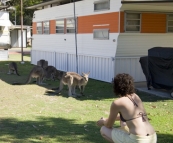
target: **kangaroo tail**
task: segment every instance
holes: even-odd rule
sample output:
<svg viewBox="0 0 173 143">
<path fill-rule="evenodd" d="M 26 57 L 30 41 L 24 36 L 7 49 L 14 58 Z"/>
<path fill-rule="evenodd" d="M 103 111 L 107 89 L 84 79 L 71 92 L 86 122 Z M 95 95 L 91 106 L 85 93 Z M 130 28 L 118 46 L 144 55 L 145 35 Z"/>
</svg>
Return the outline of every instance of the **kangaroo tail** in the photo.
<svg viewBox="0 0 173 143">
<path fill-rule="evenodd" d="M 23 83 L 13 82 L 12 85 L 25 85 Z"/>
<path fill-rule="evenodd" d="M 31 71 L 25 83 L 26 84 L 30 83 L 31 79 L 31 77 L 32 71 Z"/>
</svg>

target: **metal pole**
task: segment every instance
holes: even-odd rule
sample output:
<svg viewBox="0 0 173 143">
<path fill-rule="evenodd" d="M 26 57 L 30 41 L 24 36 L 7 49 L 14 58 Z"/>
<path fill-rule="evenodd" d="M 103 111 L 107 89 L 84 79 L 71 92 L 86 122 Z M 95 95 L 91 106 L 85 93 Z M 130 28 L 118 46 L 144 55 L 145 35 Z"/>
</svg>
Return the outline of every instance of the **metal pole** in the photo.
<svg viewBox="0 0 173 143">
<path fill-rule="evenodd" d="M 16 7 L 15 9 L 15 26 L 16 24 Z"/>
<path fill-rule="evenodd" d="M 23 0 L 21 0 L 21 63 L 23 64 L 24 63 L 23 58 Z"/>
<path fill-rule="evenodd" d="M 76 52 L 76 71 L 78 74 L 78 58 L 77 45 L 77 39 L 76 26 L 76 20 L 75 7 L 75 0 L 73 0 L 74 8 L 74 15 L 75 29 L 75 38 Z"/>
</svg>

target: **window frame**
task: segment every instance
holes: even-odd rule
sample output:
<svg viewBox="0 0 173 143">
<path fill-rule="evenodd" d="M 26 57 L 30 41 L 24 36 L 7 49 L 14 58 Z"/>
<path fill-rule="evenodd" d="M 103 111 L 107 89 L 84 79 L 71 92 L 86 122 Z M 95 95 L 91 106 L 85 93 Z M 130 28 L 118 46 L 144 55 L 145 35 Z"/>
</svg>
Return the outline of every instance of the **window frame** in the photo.
<svg viewBox="0 0 173 143">
<path fill-rule="evenodd" d="M 110 34 L 110 30 L 108 29 L 94 29 L 93 32 L 93 39 L 96 40 L 109 40 L 110 35 L 109 34 Z M 94 37 L 94 32 L 96 32 L 97 31 L 107 31 L 108 32 L 108 37 L 106 38 L 100 38 Z"/>
<path fill-rule="evenodd" d="M 173 33 L 173 31 L 169 31 L 169 27 L 173 27 L 173 25 L 171 26 L 168 25 L 170 20 L 171 21 L 173 22 L 173 19 L 169 20 L 169 15 L 172 15 L 173 17 L 173 14 L 167 14 L 167 33 Z"/>
<path fill-rule="evenodd" d="M 46 34 L 44 35 L 49 34 L 50 34 L 50 21 L 43 21 L 42 24 L 42 34 Z M 48 22 L 49 23 L 48 32 L 49 33 L 46 33 L 44 32 L 48 30 L 45 30 L 44 23 L 45 23 Z"/>
<path fill-rule="evenodd" d="M 43 22 L 36 22 L 36 30 L 37 34 L 44 34 L 43 33 Z M 40 30 L 41 28 L 40 33 L 38 33 L 38 28 L 37 24 L 40 23 L 41 23 L 41 27 Z"/>
<path fill-rule="evenodd" d="M 56 24 L 56 21 L 63 21 L 64 22 L 64 26 L 63 33 L 57 33 L 58 28 L 57 30 L 56 26 L 57 26 L 55 23 L 55 28 L 56 34 L 65 34 L 65 30 L 66 32 L 65 27 L 65 19 L 56 19 L 55 22 Z M 59 30 L 60 30 L 60 29 L 59 28 Z"/>
<path fill-rule="evenodd" d="M 67 32 L 68 28 L 67 27 L 67 20 L 72 19 L 74 20 L 74 25 L 75 25 L 75 21 L 74 17 L 68 17 L 70 18 L 66 18 L 65 23 L 65 31 L 66 33 L 64 34 L 75 34 L 75 26 L 74 27 L 74 33 L 71 33 Z M 76 34 L 77 32 L 77 17 L 75 17 L 76 19 Z M 70 27 L 70 29 L 71 29 L 71 28 Z"/>
<path fill-rule="evenodd" d="M 93 6 L 94 9 L 94 12 L 101 11 L 110 10 L 110 4 L 110 0 L 98 0 L 100 1 L 96 1 L 92 4 L 94 4 L 94 8 Z M 108 2 L 108 5 L 109 7 L 104 9 L 95 10 L 95 4 L 100 4 L 105 2 Z"/>
<path fill-rule="evenodd" d="M 141 13 L 137 13 L 137 12 L 125 12 L 125 22 L 124 22 L 124 30 L 126 33 L 140 33 L 141 32 L 141 19 L 142 19 L 142 14 Z M 136 25 L 136 26 L 139 26 L 139 31 L 128 31 L 126 30 L 127 24 L 126 22 L 127 22 L 127 14 L 139 14 L 140 17 L 140 19 L 132 19 L 132 20 L 139 20 L 139 22 L 140 24 L 139 25 Z M 130 19 L 128 19 L 129 21 Z M 135 26 L 135 25 L 134 26 Z"/>
</svg>

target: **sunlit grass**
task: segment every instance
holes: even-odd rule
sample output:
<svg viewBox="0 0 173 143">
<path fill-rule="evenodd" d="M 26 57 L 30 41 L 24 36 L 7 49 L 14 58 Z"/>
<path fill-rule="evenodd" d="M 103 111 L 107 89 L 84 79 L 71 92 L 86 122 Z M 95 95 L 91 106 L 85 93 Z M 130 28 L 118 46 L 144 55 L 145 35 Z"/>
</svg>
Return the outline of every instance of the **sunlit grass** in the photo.
<svg viewBox="0 0 173 143">
<path fill-rule="evenodd" d="M 28 55 L 24 56 L 25 64 L 21 64 L 21 55 L 9 55 L 9 61 L 0 62 L 0 133 L 0 142 L 25 143 L 31 143 L 29 142 L 38 143 L 40 142 L 49 143 L 105 143 L 105 140 L 100 136 L 99 129 L 96 125 L 96 121 L 101 117 L 107 117 L 109 113 L 109 108 L 111 103 L 115 98 L 111 84 L 90 79 L 85 91 L 85 96 L 77 99 L 68 97 L 67 92 L 67 87 L 65 87 L 62 93 L 58 95 L 56 94 L 47 92 L 50 88 L 59 86 L 59 81 L 48 81 L 49 85 L 39 86 L 32 83 L 28 85 L 12 85 L 13 82 L 24 82 L 26 79 L 33 65 L 30 64 L 30 58 Z M 172 123 L 173 116 L 172 112 L 173 106 L 173 100 L 151 96 L 139 93 L 139 95 L 143 101 L 151 123 L 157 132 L 158 136 L 158 143 L 171 143 L 173 136 L 173 121 Z M 7 75 L 8 69 L 6 64 L 10 61 L 17 61 L 20 76 L 14 75 Z M 114 125 L 119 127 L 119 122 Z"/>
</svg>

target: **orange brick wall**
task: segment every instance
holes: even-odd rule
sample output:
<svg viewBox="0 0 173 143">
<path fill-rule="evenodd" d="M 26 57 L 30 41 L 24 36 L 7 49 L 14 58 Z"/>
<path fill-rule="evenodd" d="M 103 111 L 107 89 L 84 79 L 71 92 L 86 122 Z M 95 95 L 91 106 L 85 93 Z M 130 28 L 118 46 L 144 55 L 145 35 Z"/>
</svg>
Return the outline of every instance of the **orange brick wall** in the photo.
<svg viewBox="0 0 173 143">
<path fill-rule="evenodd" d="M 142 21 L 141 26 L 141 33 L 166 33 L 166 14 L 162 14 L 148 13 L 144 13 L 142 14 L 141 23 Z"/>
<path fill-rule="evenodd" d="M 100 14 L 96 15 L 84 16 L 78 17 L 78 33 L 82 34 L 83 33 L 93 33 L 93 29 L 103 29 L 108 28 L 110 31 L 110 33 L 116 33 L 120 30 L 118 30 L 119 18 L 119 12 L 115 12 L 113 13 Z M 97 26 L 98 25 L 100 26 Z M 104 26 L 101 26 L 102 25 Z"/>
</svg>

